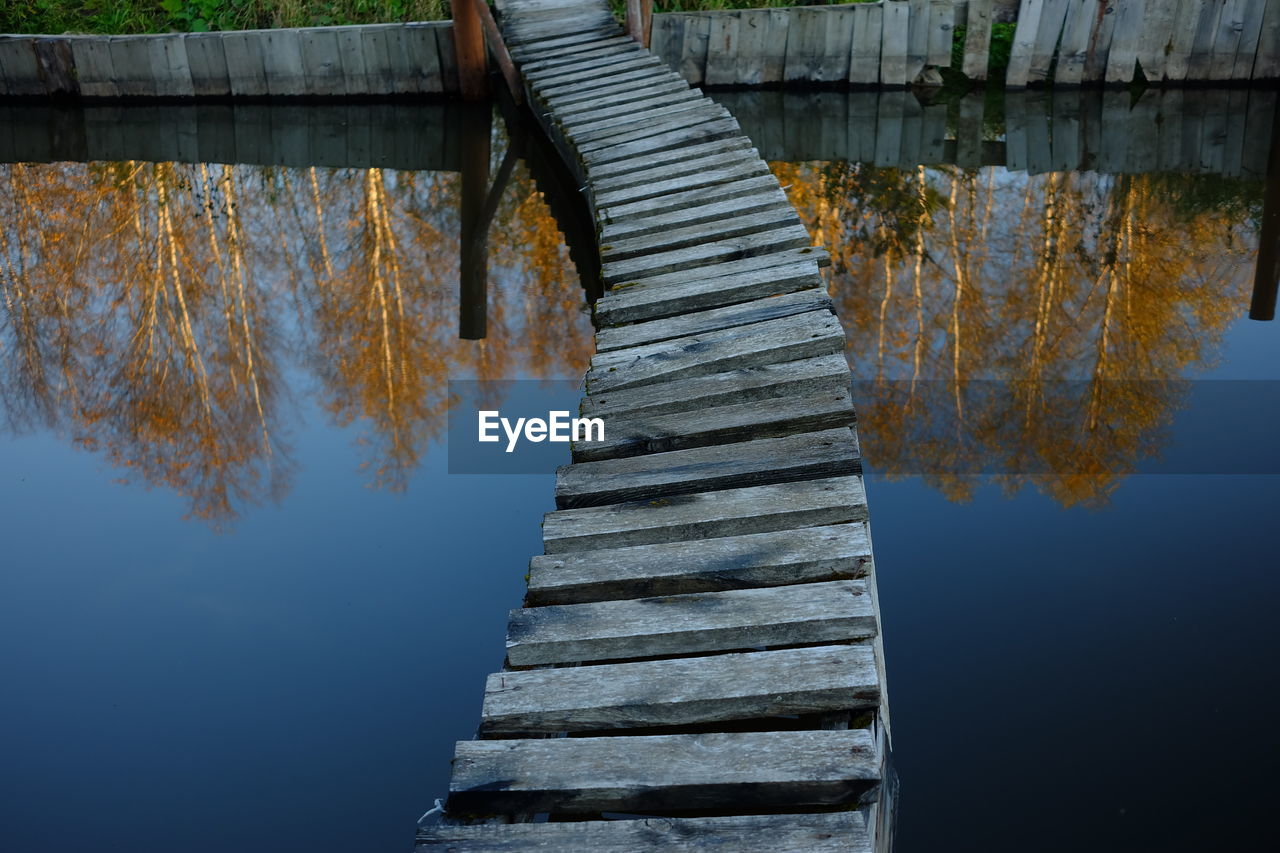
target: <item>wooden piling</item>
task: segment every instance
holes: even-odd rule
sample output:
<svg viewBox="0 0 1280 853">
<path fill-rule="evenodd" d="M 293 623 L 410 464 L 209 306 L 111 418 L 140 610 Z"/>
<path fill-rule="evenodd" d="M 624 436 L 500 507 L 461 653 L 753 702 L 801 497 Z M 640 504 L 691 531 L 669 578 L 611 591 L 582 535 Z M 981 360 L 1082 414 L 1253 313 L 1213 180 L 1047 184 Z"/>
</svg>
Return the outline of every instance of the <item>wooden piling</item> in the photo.
<svg viewBox="0 0 1280 853">
<path fill-rule="evenodd" d="M 453 39 L 455 47 L 460 94 L 464 100 L 482 100 L 488 96 L 487 61 L 483 29 L 479 13 L 473 0 L 450 0 L 453 20 Z"/>
</svg>

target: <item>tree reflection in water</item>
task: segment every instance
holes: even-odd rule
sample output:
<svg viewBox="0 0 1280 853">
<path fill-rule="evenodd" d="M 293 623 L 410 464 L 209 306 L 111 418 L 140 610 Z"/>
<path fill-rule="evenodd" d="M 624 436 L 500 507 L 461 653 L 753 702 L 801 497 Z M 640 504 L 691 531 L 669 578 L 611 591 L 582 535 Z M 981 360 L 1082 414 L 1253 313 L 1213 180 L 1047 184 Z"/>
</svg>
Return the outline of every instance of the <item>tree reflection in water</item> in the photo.
<svg viewBox="0 0 1280 853">
<path fill-rule="evenodd" d="M 1073 171 L 1029 176 L 999 169 L 965 170 L 949 167 L 902 170 L 837 162 L 773 165 L 816 240 L 833 254 L 830 287 L 846 327 L 863 443 L 872 467 L 891 476 L 920 473 L 952 499 L 967 499 L 978 483 L 972 473 L 997 473 L 1011 492 L 1031 482 L 1065 505 L 1104 503 L 1122 477 L 1156 454 L 1184 392 L 1181 381 L 1212 365 L 1226 326 L 1247 306 L 1262 200 L 1261 185 L 1211 176 L 1115 175 Z"/>
<path fill-rule="evenodd" d="M 300 363 L 317 379 L 322 403 L 338 425 L 357 425 L 372 485 L 403 490 L 429 443 L 445 430 L 449 378 L 580 375 L 591 355 L 590 327 L 575 275 L 551 215 L 528 175 L 518 169 L 501 201 L 490 235 L 490 335 L 485 341 L 458 339 L 458 174 L 166 163 L 0 164 L 0 289 L 3 299 L 0 405 L 11 431 L 52 430 L 109 459 L 125 479 L 171 488 L 189 501 L 190 515 L 223 526 L 247 506 L 282 497 L 291 485 L 289 380 Z"/>
</svg>

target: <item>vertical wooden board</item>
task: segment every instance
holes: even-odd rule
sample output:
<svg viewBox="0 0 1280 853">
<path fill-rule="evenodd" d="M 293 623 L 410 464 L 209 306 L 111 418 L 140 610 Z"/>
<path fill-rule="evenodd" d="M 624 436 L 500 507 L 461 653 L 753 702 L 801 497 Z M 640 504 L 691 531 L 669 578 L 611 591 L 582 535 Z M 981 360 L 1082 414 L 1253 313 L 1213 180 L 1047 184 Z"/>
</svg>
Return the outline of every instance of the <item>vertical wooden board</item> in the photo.
<svg viewBox="0 0 1280 853">
<path fill-rule="evenodd" d="M 1166 72 L 1167 58 L 1170 53 L 1178 8 L 1180 0 L 1146 0 L 1146 16 L 1139 40 L 1138 60 L 1146 80 L 1152 83 L 1158 83 L 1163 80 Z"/>
<path fill-rule="evenodd" d="M 1006 169 L 1012 172 L 1027 171 L 1027 126 L 1026 91 L 1015 91 L 1007 94 L 1005 98 L 1005 129 Z"/>
<path fill-rule="evenodd" d="M 1100 146 L 1097 152 L 1097 170 L 1109 174 L 1123 173 L 1127 167 L 1128 157 L 1128 119 L 1131 97 L 1129 91 L 1110 89 L 1102 94 L 1102 110 Z"/>
<path fill-rule="evenodd" d="M 412 45 L 404 25 L 395 25 L 388 28 L 385 35 L 388 65 L 390 69 L 390 94 L 420 94 L 421 79 L 415 59 Z M 447 38 L 443 38 L 437 33 L 437 50 L 442 51 L 446 44 L 451 50 L 453 46 L 452 31 Z M 456 66 L 453 80 L 457 80 Z"/>
<path fill-rule="evenodd" d="M 741 24 L 741 12 L 721 12 L 710 17 L 707 60 L 704 78 L 706 86 L 731 86 L 745 82 L 739 79 L 739 36 Z M 764 44 L 752 41 L 751 49 L 760 50 Z M 759 29 L 752 31 L 751 35 L 759 35 Z M 761 67 L 756 63 L 755 68 Z"/>
<path fill-rule="evenodd" d="M 238 162 L 235 146 L 234 111 L 230 105 L 224 104 L 201 105 L 196 112 L 196 128 L 199 162 L 213 164 L 229 164 Z"/>
<path fill-rule="evenodd" d="M 334 27 L 343 79 L 343 91 L 349 95 L 360 95 L 379 94 L 370 90 L 369 79 L 366 69 L 361 32 L 361 28 L 354 26 Z M 432 48 L 434 53 L 434 35 L 432 35 Z"/>
<path fill-rule="evenodd" d="M 907 55 L 910 20 L 910 12 L 906 0 L 883 0 L 883 36 L 881 52 L 880 81 L 883 86 L 898 87 L 904 86 L 913 79 L 907 77 L 908 65 Z"/>
<path fill-rule="evenodd" d="M 456 51 L 454 46 L 452 25 L 434 28 L 437 40 L 437 48 L 441 70 L 441 84 L 445 94 L 455 94 L 459 92 L 459 79 L 457 69 Z"/>
<path fill-rule="evenodd" d="M 1232 73 L 1232 80 L 1251 80 L 1260 43 L 1266 5 L 1265 0 L 1253 0 L 1245 4 L 1242 14 L 1242 30 Z"/>
<path fill-rule="evenodd" d="M 1028 174 L 1035 175 L 1052 171 L 1052 151 L 1049 121 L 1050 100 L 1048 94 L 1041 90 L 1026 93 L 1024 112 L 1026 127 L 1026 162 Z"/>
<path fill-rule="evenodd" d="M 168 34 L 153 37 L 147 42 L 156 94 L 163 97 L 174 97 L 189 98 L 194 96 L 194 86 L 183 34 Z"/>
<path fill-rule="evenodd" d="M 1021 0 L 1017 22 L 1010 53 L 1009 63 L 1006 72 L 1006 88 L 1017 89 L 1025 88 L 1030 79 L 1031 65 L 1046 0 Z"/>
<path fill-rule="evenodd" d="M 226 97 L 231 95 L 231 91 L 222 35 L 217 33 L 192 33 L 183 35 L 191 78 L 193 95 L 197 97 Z"/>
<path fill-rule="evenodd" d="M 1245 5 L 1256 0 L 1226 0 L 1221 13 L 1213 46 L 1208 79 L 1214 81 L 1223 81 L 1231 78 L 1244 25 L 1244 13 Z"/>
<path fill-rule="evenodd" d="M 808 82 L 818 62 L 823 43 L 822 30 L 826 22 L 816 7 L 795 7 L 790 10 L 790 20 L 786 44 L 786 55 L 784 71 L 784 81 L 794 83 Z"/>
<path fill-rule="evenodd" d="M 442 63 L 438 45 L 440 40 L 436 31 L 443 28 L 437 23 L 413 23 L 405 26 L 402 37 L 406 55 L 411 67 L 418 78 L 418 91 L 427 94 L 440 94 L 444 93 Z"/>
<path fill-rule="evenodd" d="M 1075 171 L 1081 167 L 1081 102 L 1084 94 L 1078 89 L 1055 91 L 1052 102 L 1052 168 L 1056 171 Z"/>
<path fill-rule="evenodd" d="M 678 70 L 683 54 L 683 35 L 686 15 L 668 13 L 654 16 L 652 24 L 649 51 L 664 61 L 672 70 Z"/>
<path fill-rule="evenodd" d="M 931 0 L 927 64 L 936 67 L 950 67 L 955 23 L 955 13 L 953 0 Z"/>
<path fill-rule="evenodd" d="M 1183 90 L 1179 88 L 1169 88 L 1159 91 L 1159 101 L 1158 153 L 1157 158 L 1158 170 L 1162 172 L 1177 171 L 1180 165 L 1181 157 Z"/>
<path fill-rule="evenodd" d="M 1130 0 L 1119 5 L 1115 26 L 1108 57 L 1105 81 L 1109 84 L 1121 84 L 1131 82 L 1134 78 L 1140 40 L 1143 32 L 1146 0 Z"/>
<path fill-rule="evenodd" d="M 314 96 L 341 96 L 347 94 L 345 74 L 339 49 L 337 35 L 332 28 L 306 28 L 296 32 L 302 69 L 303 94 Z"/>
<path fill-rule="evenodd" d="M 394 91 L 392 66 L 388 33 L 388 27 L 383 24 L 351 28 L 358 32 L 360 52 L 363 58 L 366 83 L 365 94 L 389 94 Z"/>
<path fill-rule="evenodd" d="M 303 60 L 301 31 L 292 29 L 260 31 L 258 37 L 262 42 L 263 66 L 268 93 L 272 96 L 301 96 L 310 94 L 306 70 Z"/>
<path fill-rule="evenodd" d="M 845 82 L 849 76 L 852 48 L 854 18 L 850 6 L 839 6 L 835 7 L 818 7 L 819 13 L 825 16 L 826 20 L 821 57 L 817 67 L 817 81 L 826 83 Z"/>
<path fill-rule="evenodd" d="M 1097 19 L 1097 5 L 1100 0 L 1070 0 L 1066 15 L 1061 42 L 1058 52 L 1054 72 L 1054 86 L 1077 86 L 1083 81 L 1084 67 L 1088 54 L 1088 47 L 1092 31 Z"/>
<path fill-rule="evenodd" d="M 877 106 L 876 137 L 873 157 L 870 161 L 877 167 L 897 167 L 901 160 L 904 116 L 908 97 L 914 101 L 914 97 L 905 91 L 893 90 L 880 93 Z"/>
<path fill-rule="evenodd" d="M 710 15 L 705 14 L 689 15 L 684 32 L 684 45 L 678 72 L 692 85 L 701 85 L 704 79 L 710 30 Z"/>
<path fill-rule="evenodd" d="M 927 64 L 929 49 L 930 25 L 930 0 L 907 0 L 909 13 L 906 76 L 907 84 L 915 81 Z"/>
<path fill-rule="evenodd" d="M 1084 66 L 1083 82 L 1100 82 L 1105 79 L 1112 39 L 1118 15 L 1117 3 L 1101 0 L 1096 11 L 1097 17 L 1090 38 L 1088 52 Z"/>
<path fill-rule="evenodd" d="M 115 97 L 119 95 L 111 60 L 109 43 L 105 38 L 95 37 L 80 37 L 72 40 L 72 49 L 80 84 L 81 96 L 90 98 L 105 97 Z"/>
<path fill-rule="evenodd" d="M 262 53 L 263 42 L 256 34 L 245 32 L 225 32 L 221 37 L 231 93 L 237 97 L 262 97 L 268 94 L 267 84 Z"/>
<path fill-rule="evenodd" d="M 1205 81 L 1210 79 L 1213 62 L 1213 55 L 1219 28 L 1219 23 L 1227 0 L 1207 0 L 1201 7 L 1188 64 L 1186 81 Z"/>
<path fill-rule="evenodd" d="M 947 124 L 949 109 L 945 103 L 937 103 L 925 106 L 922 111 L 920 141 L 920 162 L 925 165 L 935 166 L 944 164 L 946 160 Z"/>
<path fill-rule="evenodd" d="M 853 28 L 851 48 L 849 82 L 854 85 L 873 86 L 879 82 L 880 70 L 881 42 L 883 33 L 883 9 L 882 5 L 859 4 L 852 6 Z"/>
<path fill-rule="evenodd" d="M 1248 93 L 1248 100 L 1245 135 L 1242 156 L 1242 175 L 1247 178 L 1256 179 L 1266 179 L 1268 161 L 1271 144 L 1273 119 L 1277 105 L 1277 95 L 1274 90 L 1264 89 L 1250 89 Z"/>
<path fill-rule="evenodd" d="M 983 164 L 983 143 L 985 136 L 983 126 L 985 95 L 980 89 L 966 94 L 959 100 L 956 130 L 956 166 L 967 169 L 980 168 Z"/>
<path fill-rule="evenodd" d="M 993 0 L 969 0 L 967 11 L 963 71 L 966 76 L 973 80 L 985 80 L 988 72 L 989 59 L 993 20 L 992 15 Z"/>
<path fill-rule="evenodd" d="M 1041 16 L 1028 73 L 1028 82 L 1042 82 L 1047 79 L 1053 66 L 1053 61 L 1071 2 L 1071 0 L 1046 0 Z"/>
<path fill-rule="evenodd" d="M 34 47 L 34 39 L 30 37 L 5 35 L 0 37 L 0 76 L 5 82 L 7 94 L 15 96 L 42 96 L 47 93 L 40 75 Z"/>
<path fill-rule="evenodd" d="M 784 79 L 788 82 L 842 82 L 847 79 L 852 46 L 853 18 L 848 8 L 797 7 L 791 10 L 787 39 Z"/>
<path fill-rule="evenodd" d="M 763 83 L 781 82 L 784 78 L 786 49 L 790 26 L 790 16 L 787 9 L 771 9 L 767 11 L 768 17 L 768 33 L 764 58 Z"/>
<path fill-rule="evenodd" d="M 33 48 L 37 63 L 39 77 L 42 81 L 46 92 L 50 95 L 78 96 L 80 92 L 78 78 L 71 46 L 71 41 L 76 37 L 66 36 L 37 36 L 33 42 Z"/>
<path fill-rule="evenodd" d="M 1222 174 L 1228 177 L 1240 177 L 1244 171 L 1244 150 L 1246 142 L 1245 136 L 1248 116 L 1249 90 L 1242 88 L 1235 88 L 1228 91 L 1228 103 L 1226 115 L 1226 128 Z"/>
<path fill-rule="evenodd" d="M 875 160 L 877 125 L 880 93 L 872 91 L 850 92 L 849 99 L 848 120 L 849 124 L 847 136 L 850 146 L 849 159 L 869 163 Z"/>
<path fill-rule="evenodd" d="M 116 77 L 116 84 L 120 95 L 126 97 L 152 96 L 156 92 L 151 75 L 150 56 L 146 36 L 111 36 L 109 40 L 113 71 Z"/>
<path fill-rule="evenodd" d="M 1181 82 L 1187 78 L 1189 65 L 1199 26 L 1207 4 L 1213 0 L 1179 0 L 1170 41 L 1170 47 L 1165 63 L 1165 79 L 1174 82 Z"/>
<path fill-rule="evenodd" d="M 1159 91 L 1154 89 L 1146 89 L 1131 106 L 1128 118 L 1128 152 L 1125 171 L 1136 174 L 1149 174 L 1158 170 L 1159 162 Z"/>
<path fill-rule="evenodd" d="M 1266 0 L 1263 18 L 1252 76 L 1253 80 L 1270 80 L 1280 78 L 1280 0 Z"/>
</svg>

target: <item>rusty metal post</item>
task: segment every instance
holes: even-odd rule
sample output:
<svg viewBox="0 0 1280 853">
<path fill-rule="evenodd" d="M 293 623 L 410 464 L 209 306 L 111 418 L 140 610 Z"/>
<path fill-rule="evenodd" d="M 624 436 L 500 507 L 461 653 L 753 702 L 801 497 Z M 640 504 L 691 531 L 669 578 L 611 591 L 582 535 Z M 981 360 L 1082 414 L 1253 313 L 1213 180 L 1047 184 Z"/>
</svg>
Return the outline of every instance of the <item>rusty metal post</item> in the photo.
<svg viewBox="0 0 1280 853">
<path fill-rule="evenodd" d="M 481 21 L 473 0 L 450 0 L 452 15 L 452 27 L 459 77 L 460 92 L 463 100 L 482 100 L 488 97 L 487 74 L 487 58 Z"/>
</svg>

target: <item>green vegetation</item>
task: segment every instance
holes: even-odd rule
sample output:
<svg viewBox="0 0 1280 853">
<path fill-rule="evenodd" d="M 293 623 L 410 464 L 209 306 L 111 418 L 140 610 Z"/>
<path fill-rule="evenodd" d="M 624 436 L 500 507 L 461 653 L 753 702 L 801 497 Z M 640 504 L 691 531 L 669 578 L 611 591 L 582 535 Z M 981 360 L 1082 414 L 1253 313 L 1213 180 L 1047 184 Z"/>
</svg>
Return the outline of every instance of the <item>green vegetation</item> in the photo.
<svg viewBox="0 0 1280 853">
<path fill-rule="evenodd" d="M 448 17 L 448 0 L 3 0 L 0 4 L 0 33 L 76 33 L 131 34 L 177 31 L 225 30 L 443 19 Z"/>
<path fill-rule="evenodd" d="M 1003 78 L 1009 63 L 1016 24 L 1010 23 L 994 23 L 992 29 L 992 35 L 989 50 L 988 73 L 991 78 Z M 963 67 L 965 38 L 967 31 L 965 27 L 957 27 L 953 34 L 952 57 L 952 69 L 959 69 Z"/>
</svg>

